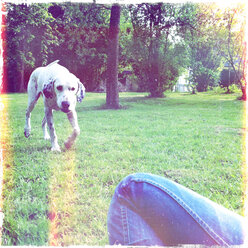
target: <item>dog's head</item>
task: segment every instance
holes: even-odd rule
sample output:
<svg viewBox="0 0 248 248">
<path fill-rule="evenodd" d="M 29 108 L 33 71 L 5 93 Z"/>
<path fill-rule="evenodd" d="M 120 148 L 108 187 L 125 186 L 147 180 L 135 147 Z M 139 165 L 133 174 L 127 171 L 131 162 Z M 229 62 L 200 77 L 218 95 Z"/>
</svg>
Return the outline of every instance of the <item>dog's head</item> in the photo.
<svg viewBox="0 0 248 248">
<path fill-rule="evenodd" d="M 81 102 L 85 95 L 85 88 L 84 86 L 76 76 L 71 73 L 66 74 L 68 75 L 61 77 L 63 76 L 58 77 L 55 79 L 51 79 L 44 87 L 43 92 L 46 98 L 56 98 L 57 105 L 61 111 L 67 113 L 74 109 L 75 109 L 76 103 L 76 101 Z"/>
</svg>

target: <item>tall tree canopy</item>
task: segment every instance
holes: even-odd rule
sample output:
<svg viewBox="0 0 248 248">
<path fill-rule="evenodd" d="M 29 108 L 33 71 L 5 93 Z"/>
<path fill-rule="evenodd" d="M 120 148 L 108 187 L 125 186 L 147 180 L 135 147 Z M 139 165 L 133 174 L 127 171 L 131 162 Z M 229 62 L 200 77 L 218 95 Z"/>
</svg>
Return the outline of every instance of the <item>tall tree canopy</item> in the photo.
<svg viewBox="0 0 248 248">
<path fill-rule="evenodd" d="M 180 41 L 176 41 L 183 29 L 192 28 L 194 19 L 194 6 L 190 4 L 165 4 L 161 3 L 155 4 L 145 4 L 131 5 L 129 6 L 133 30 L 133 51 L 136 51 L 133 61 L 133 67 L 136 74 L 144 84 L 145 88 L 150 92 L 150 96 L 155 97 L 162 97 L 165 90 L 171 88 L 171 86 L 179 76 L 180 68 L 181 66 L 178 57 L 175 53 L 177 47 L 176 45 Z"/>
<path fill-rule="evenodd" d="M 247 18 L 245 11 L 245 5 L 237 3 L 236 8 L 228 8 L 224 10 L 224 23 L 226 23 L 225 35 L 225 39 L 222 40 L 225 45 L 225 49 L 223 53 L 226 60 L 231 66 L 233 71 L 235 75 L 236 83 L 242 90 L 242 95 L 241 99 L 246 100 L 247 98 L 246 92 L 247 84 L 247 80 L 246 75 L 247 71 L 247 58 L 246 52 L 247 50 L 245 38 L 245 29 Z"/>
<path fill-rule="evenodd" d="M 190 71 L 190 76 L 189 78 L 193 92 L 198 91 L 206 91 L 209 86 L 214 86 L 218 81 L 220 72 L 220 68 L 223 62 L 223 59 L 221 51 L 223 50 L 224 46 L 222 42 L 223 23 L 221 21 L 221 16 L 219 11 L 217 7 L 212 4 L 197 4 L 196 9 L 195 16 L 197 20 L 194 24 L 194 28 L 186 30 L 183 35 L 188 62 L 187 65 Z"/>
<path fill-rule="evenodd" d="M 8 81 L 7 88 L 10 91 L 24 91 L 25 87 L 24 83 L 28 80 L 24 71 L 31 71 L 34 67 L 37 59 L 40 64 L 46 64 L 49 56 L 52 52 L 52 49 L 54 45 L 58 44 L 58 39 L 50 25 L 52 18 L 48 13 L 46 4 L 40 5 L 32 5 L 28 6 L 24 4 L 18 5 L 7 4 L 7 21 L 5 46 L 6 48 L 4 56 L 6 68 L 6 77 Z"/>
</svg>

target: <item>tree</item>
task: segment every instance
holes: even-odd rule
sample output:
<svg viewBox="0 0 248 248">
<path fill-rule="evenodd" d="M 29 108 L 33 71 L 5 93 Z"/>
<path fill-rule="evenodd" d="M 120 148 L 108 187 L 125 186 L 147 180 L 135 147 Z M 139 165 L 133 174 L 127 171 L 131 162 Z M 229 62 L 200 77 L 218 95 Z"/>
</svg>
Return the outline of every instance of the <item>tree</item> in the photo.
<svg viewBox="0 0 248 248">
<path fill-rule="evenodd" d="M 106 70 L 107 46 L 107 35 L 109 19 L 109 10 L 102 5 L 90 4 L 74 4 L 70 3 L 50 4 L 32 4 L 28 5 L 24 4 L 19 5 L 7 3 L 7 14 L 6 51 L 5 62 L 6 68 L 5 73 L 8 83 L 7 91 L 16 92 L 21 91 L 25 91 L 29 77 L 34 68 L 47 64 L 55 60 L 59 59 L 61 64 L 65 66 L 71 71 L 79 77 L 82 82 L 86 85 L 87 90 L 94 90 L 103 78 L 104 73 Z"/>
<path fill-rule="evenodd" d="M 163 97 L 165 89 L 169 89 L 178 76 L 181 68 L 180 60 L 174 53 L 176 45 L 180 43 L 178 34 L 179 30 L 182 30 L 192 25 L 192 10 L 193 8 L 191 4 L 162 4 L 164 3 L 151 4 L 143 3 L 145 4 L 130 5 L 130 14 L 133 27 L 133 49 L 134 53 L 132 65 L 136 74 L 150 93 L 150 97 Z"/>
<path fill-rule="evenodd" d="M 109 46 L 108 50 L 107 71 L 106 96 L 106 104 L 108 108 L 118 109 L 120 107 L 119 104 L 118 82 L 118 74 L 119 52 L 119 37 L 120 17 L 121 7 L 117 4 L 113 4 L 111 10 L 111 14 L 109 28 Z"/>
<path fill-rule="evenodd" d="M 207 91 L 208 87 L 217 84 L 219 76 L 220 70 L 223 60 L 222 56 L 221 56 L 223 48 L 222 37 L 223 28 L 221 16 L 218 10 L 214 4 L 196 4 L 195 7 L 195 17 L 197 21 L 194 22 L 194 28 L 187 30 L 183 34 L 188 61 L 186 64 L 190 72 L 189 81 L 192 89 L 192 93 L 196 93 L 196 90 L 200 92 Z"/>
<path fill-rule="evenodd" d="M 31 71 L 39 58 L 41 60 L 41 64 L 46 64 L 48 59 L 48 55 L 51 51 L 52 45 L 56 44 L 57 40 L 53 33 L 53 31 L 50 26 L 51 16 L 47 15 L 47 5 L 42 5 L 36 4 L 29 6 L 23 4 L 19 5 L 7 4 L 7 13 L 6 52 L 7 55 L 5 59 L 5 63 L 7 68 L 6 74 L 8 83 L 8 91 L 24 91 L 28 80 L 27 72 Z"/>
<path fill-rule="evenodd" d="M 53 25 L 53 29 L 57 30 L 59 41 L 59 46 L 55 47 L 51 56 L 53 60 L 60 59 L 61 63 L 76 75 L 79 77 L 86 87 L 87 91 L 94 91 L 98 86 L 105 79 L 107 59 L 108 32 L 109 24 L 109 16 L 110 8 L 101 5 L 80 3 L 75 4 L 73 3 L 64 3 L 62 4 L 56 4 L 64 10 L 64 15 L 56 19 Z"/>
<path fill-rule="evenodd" d="M 227 9 L 224 14 L 224 18 L 227 24 L 226 37 L 223 41 L 224 44 L 226 44 L 226 49 L 223 54 L 224 57 L 231 67 L 235 75 L 237 85 L 238 85 L 242 92 L 242 101 L 247 99 L 246 91 L 247 83 L 246 74 L 247 66 L 246 49 L 247 49 L 245 41 L 245 27 L 246 23 L 245 6 L 242 4 L 237 4 L 235 7 Z"/>
<path fill-rule="evenodd" d="M 7 80 L 7 90 L 14 92 L 22 92 L 25 90 L 29 75 L 39 58 L 40 58 L 42 63 L 46 64 L 48 59 L 48 54 L 51 53 L 52 45 L 57 45 L 57 40 L 52 29 L 51 28 L 50 23 L 52 20 L 52 16 L 47 14 L 47 4 L 35 4 L 28 6 L 24 4 L 17 5 L 8 3 L 6 4 L 7 16 L 7 22 L 5 46 L 6 48 L 6 56 L 4 57 L 5 69 L 5 76 Z"/>
</svg>

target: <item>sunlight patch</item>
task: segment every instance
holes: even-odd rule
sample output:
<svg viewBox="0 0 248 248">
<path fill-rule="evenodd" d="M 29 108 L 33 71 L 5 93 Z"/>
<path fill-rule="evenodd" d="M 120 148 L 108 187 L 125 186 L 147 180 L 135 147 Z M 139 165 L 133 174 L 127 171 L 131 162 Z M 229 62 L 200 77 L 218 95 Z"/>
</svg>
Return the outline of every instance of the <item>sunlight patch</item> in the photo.
<svg viewBox="0 0 248 248">
<path fill-rule="evenodd" d="M 5 109 L 4 108 L 4 103 L 2 99 L 2 95 L 3 81 L 3 44 L 2 40 L 3 34 L 3 17 L 4 5 L 1 1 L 0 6 L 0 37 L 1 35 L 0 44 L 0 116 L 3 117 Z M 2 138 L 4 121 L 1 120 L 0 125 L 0 245 L 2 244 L 1 240 L 2 236 L 2 228 L 4 215 L 2 211 L 3 207 L 2 191 L 3 185 L 3 155 Z"/>
<path fill-rule="evenodd" d="M 247 21 L 248 15 L 248 5 L 246 2 L 246 17 L 245 44 L 246 52 L 244 60 L 245 66 L 246 64 L 245 68 L 246 96 L 246 100 L 244 104 L 244 126 L 245 130 L 244 137 L 244 154 L 245 152 L 242 172 L 243 178 L 243 202 L 244 200 L 243 207 L 243 214 L 245 217 L 245 221 L 246 225 L 245 230 L 246 230 L 245 237 L 245 245 L 247 248 L 248 242 L 248 133 L 247 135 L 248 127 L 248 102 L 247 98 L 248 94 L 247 79 L 248 81 L 247 66 L 247 59 L 248 49 L 247 45 L 248 37 L 248 19 Z"/>
<path fill-rule="evenodd" d="M 48 218 L 50 222 L 50 228 L 48 240 L 50 246 L 56 246 L 73 245 L 72 234 L 75 230 L 75 223 L 77 219 L 77 213 L 75 210 L 75 204 L 77 200 L 77 190 L 75 176 L 75 151 L 67 151 L 60 154 L 53 156 L 55 154 L 51 154 L 49 160 L 51 160 L 50 165 L 51 175 L 50 180 L 49 209 Z"/>
</svg>

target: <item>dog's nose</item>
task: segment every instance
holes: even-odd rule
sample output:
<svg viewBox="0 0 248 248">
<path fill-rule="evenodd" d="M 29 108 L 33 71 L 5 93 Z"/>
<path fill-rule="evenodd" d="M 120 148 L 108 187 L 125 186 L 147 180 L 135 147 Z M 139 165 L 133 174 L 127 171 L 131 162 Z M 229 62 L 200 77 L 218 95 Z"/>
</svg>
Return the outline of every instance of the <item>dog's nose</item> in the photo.
<svg viewBox="0 0 248 248">
<path fill-rule="evenodd" d="M 70 105 L 71 104 L 67 101 L 63 101 L 61 104 L 63 109 L 68 109 Z"/>
</svg>

